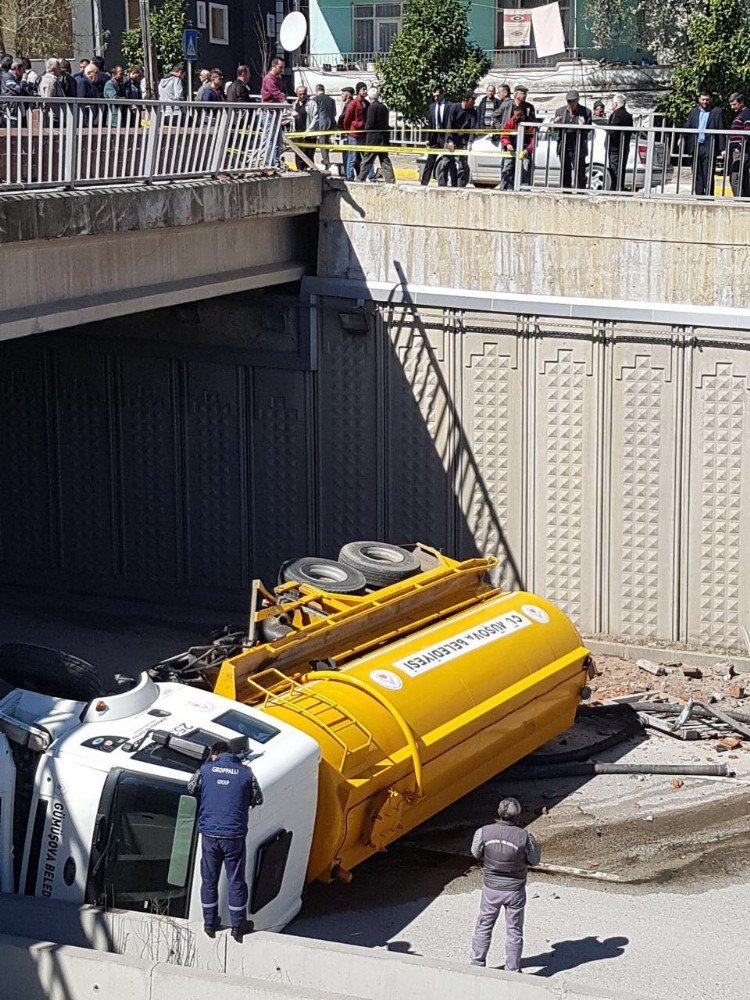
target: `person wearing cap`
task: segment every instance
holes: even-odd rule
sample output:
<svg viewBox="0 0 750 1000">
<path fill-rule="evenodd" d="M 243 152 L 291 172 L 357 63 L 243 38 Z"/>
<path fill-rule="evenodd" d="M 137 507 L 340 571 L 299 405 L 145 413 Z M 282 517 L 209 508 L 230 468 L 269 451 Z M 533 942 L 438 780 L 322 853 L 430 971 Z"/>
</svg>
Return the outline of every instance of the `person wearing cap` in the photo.
<svg viewBox="0 0 750 1000">
<path fill-rule="evenodd" d="M 465 91 L 460 104 L 453 104 L 449 110 L 447 123 L 448 133 L 446 137 L 446 149 L 452 152 L 456 150 L 470 150 L 475 136 L 471 130 L 477 128 L 477 118 L 474 106 L 474 91 Z M 448 179 L 453 186 L 464 187 L 468 185 L 470 174 L 467 155 L 459 155 L 448 159 Z"/>
<path fill-rule="evenodd" d="M 347 134 L 345 138 L 346 144 L 352 146 L 364 145 L 364 135 L 369 104 L 367 97 L 367 84 L 363 82 L 358 82 L 355 89 L 355 96 L 346 104 L 343 114 L 343 127 Z M 346 180 L 356 180 L 361 164 L 361 153 L 350 153 L 346 171 Z"/>
<path fill-rule="evenodd" d="M 471 947 L 471 965 L 485 967 L 494 927 L 501 909 L 505 908 L 506 928 L 506 972 L 519 972 L 523 945 L 523 932 L 526 898 L 527 867 L 539 864 L 541 857 L 540 847 L 531 833 L 517 826 L 522 810 L 516 798 L 504 798 L 499 802 L 496 821 L 475 831 L 471 847 L 472 856 L 483 863 L 483 884 L 480 908 Z"/>
<path fill-rule="evenodd" d="M 522 105 L 524 109 L 526 117 L 526 121 L 533 122 L 537 121 L 535 106 L 528 101 L 528 87 L 521 85 L 515 86 L 512 102 L 513 106 L 517 106 Z M 512 112 L 512 106 L 507 112 L 506 123 Z"/>
<path fill-rule="evenodd" d="M 245 933 L 253 928 L 246 921 L 248 900 L 246 842 L 250 809 L 263 804 L 263 793 L 250 766 L 222 740 L 218 740 L 211 746 L 210 757 L 189 779 L 187 791 L 198 798 L 198 827 L 201 838 L 201 900 L 206 934 L 213 938 L 219 926 L 219 897 L 218 886 L 222 865 L 225 871 L 232 937 L 240 943 Z"/>
<path fill-rule="evenodd" d="M 579 128 L 564 128 L 558 129 L 557 148 L 561 168 L 562 188 L 567 190 L 574 189 L 585 189 L 587 185 L 587 175 L 586 164 L 589 148 L 590 131 Z M 570 90 L 565 94 L 566 106 L 557 109 L 554 120 L 556 124 L 564 126 L 573 126 L 591 125 L 592 121 L 591 111 L 580 103 L 580 93 L 576 90 Z"/>
<path fill-rule="evenodd" d="M 344 86 L 341 90 L 342 110 L 337 120 L 336 127 L 342 132 L 341 139 L 345 146 L 348 145 L 346 138 L 343 134 L 344 120 L 347 105 L 354 99 L 355 95 L 354 87 L 349 86 Z M 347 177 L 350 171 L 350 161 L 356 154 L 345 151 L 342 154 L 342 176 Z"/>
<path fill-rule="evenodd" d="M 605 108 L 604 101 L 598 100 L 594 102 L 592 109 L 592 123 L 602 125 L 606 123 Z"/>
</svg>

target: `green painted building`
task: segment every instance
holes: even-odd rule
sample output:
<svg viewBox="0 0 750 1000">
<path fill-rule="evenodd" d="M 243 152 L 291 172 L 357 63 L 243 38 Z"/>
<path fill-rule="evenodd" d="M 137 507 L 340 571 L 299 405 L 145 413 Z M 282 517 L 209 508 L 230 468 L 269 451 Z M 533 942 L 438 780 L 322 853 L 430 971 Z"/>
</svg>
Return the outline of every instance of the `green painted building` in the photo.
<svg viewBox="0 0 750 1000">
<path fill-rule="evenodd" d="M 363 68 L 379 54 L 387 52 L 393 37 L 400 31 L 403 3 L 363 3 L 352 0 L 309 0 L 309 58 L 312 66 L 335 69 L 346 64 L 356 64 Z M 537 67 L 555 64 L 566 59 L 594 59 L 612 62 L 640 62 L 643 55 L 634 44 L 620 44 L 606 50 L 595 48 L 584 18 L 583 0 L 561 0 L 561 11 L 567 46 L 566 54 L 540 60 L 533 45 L 522 48 L 505 48 L 503 44 L 503 11 L 513 7 L 530 8 L 549 1 L 547 0 L 476 0 L 472 3 L 469 16 L 473 40 L 492 56 L 494 66 L 521 67 Z"/>
</svg>

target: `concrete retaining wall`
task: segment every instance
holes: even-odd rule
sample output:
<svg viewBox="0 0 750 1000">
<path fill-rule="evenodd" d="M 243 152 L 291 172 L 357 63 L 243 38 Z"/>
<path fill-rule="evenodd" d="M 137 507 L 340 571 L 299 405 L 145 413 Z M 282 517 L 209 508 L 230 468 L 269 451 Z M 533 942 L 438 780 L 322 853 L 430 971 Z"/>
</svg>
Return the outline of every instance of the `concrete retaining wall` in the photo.
<svg viewBox="0 0 750 1000">
<path fill-rule="evenodd" d="M 208 971 L 196 959 L 196 950 L 175 954 L 164 947 L 178 929 L 184 940 L 205 938 L 199 925 L 141 914 L 106 914 L 112 941 L 98 936 L 88 948 L 0 934 L 0 966 L 15 992 L 2 994 L 12 1000 L 91 1000 L 92 995 L 107 1000 L 242 1000 L 344 1000 L 453 1000 L 470 997 L 474 1000 L 549 1000 L 560 995 L 560 988 L 572 1000 L 640 1000 L 635 994 L 600 990 L 571 984 L 559 976 L 553 984 L 538 978 L 388 952 L 264 932 L 247 936 L 240 946 L 223 931 L 212 944 L 219 967 Z M 59 932 L 63 942 L 79 935 L 93 914 L 89 907 L 78 912 L 82 919 L 76 933 L 76 910 L 52 904 L 51 911 L 60 919 Z M 43 926 L 49 922 L 45 903 L 16 908 L 12 897 L 2 897 L 17 914 L 39 914 Z M 152 941 L 154 947 L 133 955 L 133 941 Z M 125 954 L 112 954 L 116 941 Z"/>
<path fill-rule="evenodd" d="M 506 196 L 494 192 L 377 185 L 344 185 L 342 181 L 327 188 L 323 199 L 318 275 L 451 288 L 544 295 L 746 307 L 750 301 L 750 206 L 677 200 L 582 196 L 533 192 Z"/>
</svg>

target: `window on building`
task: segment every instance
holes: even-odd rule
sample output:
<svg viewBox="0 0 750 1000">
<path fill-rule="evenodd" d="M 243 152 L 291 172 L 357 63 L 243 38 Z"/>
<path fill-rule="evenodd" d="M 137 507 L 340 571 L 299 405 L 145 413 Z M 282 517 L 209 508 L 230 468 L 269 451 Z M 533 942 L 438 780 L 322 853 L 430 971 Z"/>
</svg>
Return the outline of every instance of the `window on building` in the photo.
<svg viewBox="0 0 750 1000">
<path fill-rule="evenodd" d="M 393 40 L 400 30 L 402 22 L 402 3 L 393 4 L 356 4 L 352 6 L 353 26 L 353 48 L 356 53 L 383 53 L 388 51 Z"/>
<path fill-rule="evenodd" d="M 229 26 L 228 9 L 227 5 L 208 3 L 209 23 L 209 40 L 213 44 L 229 45 Z"/>
<path fill-rule="evenodd" d="M 536 54 L 536 50 L 533 43 L 533 29 L 530 47 L 505 47 L 504 43 L 503 20 L 503 10 L 515 8 L 529 9 L 547 4 L 550 0 L 497 0 L 496 13 L 496 48 L 499 54 L 497 61 L 499 65 L 513 67 L 535 65 L 553 65 L 561 59 L 565 58 L 564 54 L 540 59 Z M 566 43 L 569 52 L 573 47 L 571 12 L 571 0 L 560 0 L 560 9 Z"/>
<path fill-rule="evenodd" d="M 140 22 L 139 7 L 139 0 L 125 0 L 126 30 L 131 30 L 138 27 Z"/>
<path fill-rule="evenodd" d="M 199 29 L 206 29 L 207 25 L 207 21 L 206 4 L 205 0 L 197 0 L 196 5 L 196 27 Z"/>
</svg>

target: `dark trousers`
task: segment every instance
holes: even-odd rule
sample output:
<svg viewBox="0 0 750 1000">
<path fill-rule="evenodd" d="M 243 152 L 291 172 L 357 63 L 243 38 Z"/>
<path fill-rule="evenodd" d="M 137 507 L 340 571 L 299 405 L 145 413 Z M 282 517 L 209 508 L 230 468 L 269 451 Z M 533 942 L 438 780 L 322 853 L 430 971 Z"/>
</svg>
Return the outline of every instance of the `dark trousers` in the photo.
<svg viewBox="0 0 750 1000">
<path fill-rule="evenodd" d="M 562 172 L 562 187 L 566 189 L 575 188 L 581 189 L 586 187 L 586 158 L 588 150 L 588 143 L 582 130 L 574 134 L 567 134 L 562 138 L 560 153 Z"/>
<path fill-rule="evenodd" d="M 438 157 L 436 171 L 438 186 L 457 186 L 457 171 L 456 158 L 450 155 Z"/>
<path fill-rule="evenodd" d="M 468 156 L 458 156 L 456 159 L 456 187 L 465 187 L 468 185 L 470 177 L 470 171 L 468 163 Z"/>
<path fill-rule="evenodd" d="M 383 178 L 386 183 L 395 183 L 395 177 L 393 167 L 388 153 L 370 152 L 363 154 L 361 164 L 357 178 L 358 181 L 367 181 L 369 172 L 374 171 L 376 159 L 379 159 Z"/>
<path fill-rule="evenodd" d="M 729 171 L 730 183 L 734 197 L 750 198 L 750 143 L 729 147 Z"/>
<path fill-rule="evenodd" d="M 429 185 L 432 176 L 436 173 L 439 157 L 436 153 L 430 153 L 427 157 L 423 170 L 421 178 L 421 185 Z"/>
<path fill-rule="evenodd" d="M 625 189 L 625 174 L 630 148 L 630 135 L 608 135 L 607 164 L 607 170 L 610 190 L 619 191 Z"/>
<path fill-rule="evenodd" d="M 713 194 L 713 178 L 714 156 L 713 144 L 709 142 L 698 143 L 694 159 L 693 193 L 697 195 Z"/>
<path fill-rule="evenodd" d="M 248 888 L 245 875 L 246 869 L 246 841 L 244 837 L 226 838 L 202 836 L 201 876 L 201 900 L 203 911 L 204 923 L 208 925 L 218 924 L 218 885 L 222 864 L 225 869 L 227 884 L 228 905 L 232 927 L 240 927 L 245 923 L 248 897 Z"/>
</svg>

